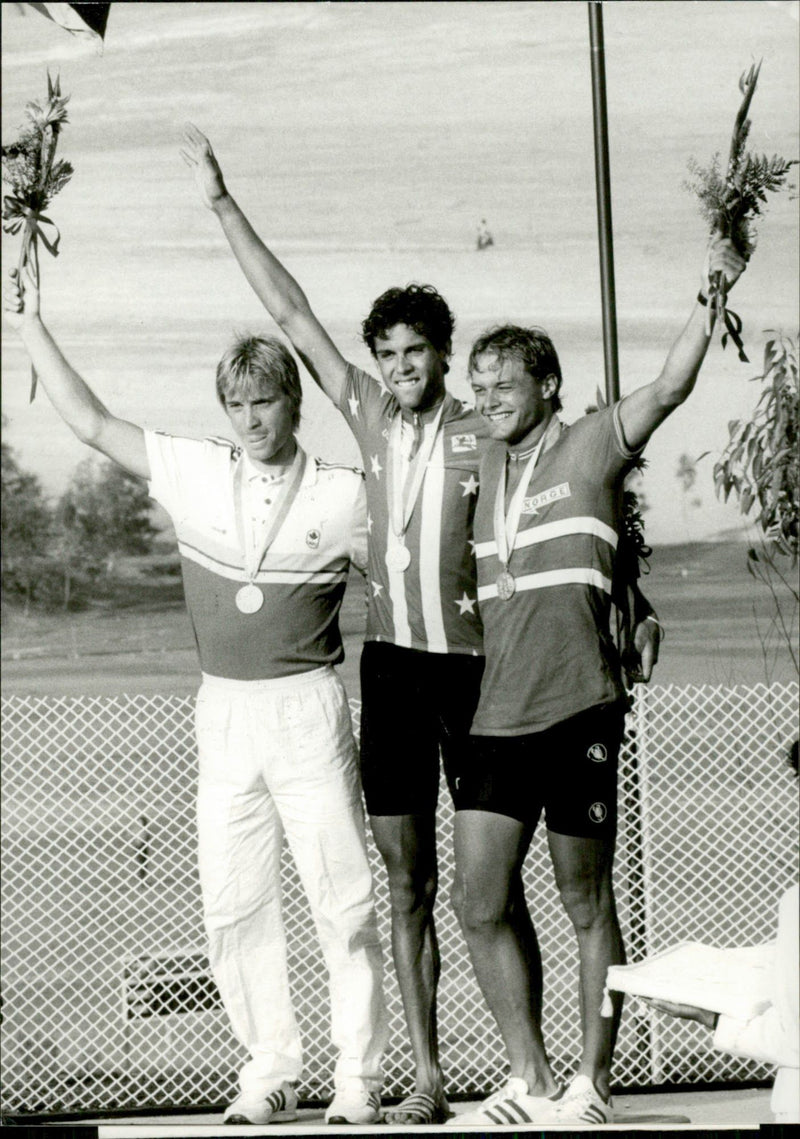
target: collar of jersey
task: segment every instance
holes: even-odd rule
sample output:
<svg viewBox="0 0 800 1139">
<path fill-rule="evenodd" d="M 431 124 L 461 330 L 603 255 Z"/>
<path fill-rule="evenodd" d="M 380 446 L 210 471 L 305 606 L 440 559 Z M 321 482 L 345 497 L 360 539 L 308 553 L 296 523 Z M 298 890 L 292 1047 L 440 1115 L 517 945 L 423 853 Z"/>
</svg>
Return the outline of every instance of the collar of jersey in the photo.
<svg viewBox="0 0 800 1139">
<path fill-rule="evenodd" d="M 248 482 L 254 481 L 259 478 L 263 477 L 263 474 L 253 463 L 244 449 L 240 447 L 240 461 L 243 465 L 243 473 Z M 317 467 L 316 462 L 312 456 L 307 455 L 304 474 L 301 486 L 315 485 L 317 477 Z M 288 467 L 280 480 L 271 480 L 275 482 L 282 481 L 288 471 Z M 304 452 L 297 441 L 295 442 L 299 452 Z"/>
<path fill-rule="evenodd" d="M 445 391 L 443 399 L 444 409 L 442 416 L 442 423 L 453 417 L 453 413 L 462 407 L 462 402 L 452 395 L 449 391 Z M 441 405 L 437 404 L 418 413 L 423 426 L 433 420 L 436 416 Z M 396 399 L 392 397 L 385 413 L 387 418 L 392 419 L 399 412 L 402 416 L 402 411 Z"/>
</svg>

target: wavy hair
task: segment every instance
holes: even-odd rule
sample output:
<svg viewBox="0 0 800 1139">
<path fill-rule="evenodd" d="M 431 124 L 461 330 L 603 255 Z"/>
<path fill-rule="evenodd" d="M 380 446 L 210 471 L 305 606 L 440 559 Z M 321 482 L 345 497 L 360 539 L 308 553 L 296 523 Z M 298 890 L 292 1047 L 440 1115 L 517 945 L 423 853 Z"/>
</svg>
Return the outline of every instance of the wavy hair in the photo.
<svg viewBox="0 0 800 1139">
<path fill-rule="evenodd" d="M 427 339 L 437 351 L 449 357 L 455 319 L 446 301 L 432 285 L 412 283 L 403 288 L 393 286 L 378 297 L 362 325 L 362 339 L 374 356 L 376 338 L 383 336 L 394 326 L 403 323 Z M 445 360 L 444 371 L 449 369 Z"/>
<path fill-rule="evenodd" d="M 285 395 L 290 404 L 293 430 L 299 426 L 302 390 L 298 367 L 294 358 L 283 342 L 274 337 L 245 334 L 237 337 L 221 358 L 216 368 L 216 390 L 218 398 L 224 409 L 227 399 L 234 395 L 253 398 L 269 390 L 276 390 Z"/>
</svg>

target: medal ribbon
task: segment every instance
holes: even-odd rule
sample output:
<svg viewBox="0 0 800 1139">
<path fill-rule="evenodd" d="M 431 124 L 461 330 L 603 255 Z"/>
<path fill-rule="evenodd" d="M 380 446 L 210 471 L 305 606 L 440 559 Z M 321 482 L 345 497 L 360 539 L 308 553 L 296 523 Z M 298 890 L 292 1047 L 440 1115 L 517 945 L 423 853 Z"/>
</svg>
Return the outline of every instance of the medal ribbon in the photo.
<svg viewBox="0 0 800 1139">
<path fill-rule="evenodd" d="M 561 422 L 554 417 L 543 433 L 527 463 L 510 502 L 507 515 L 505 509 L 505 500 L 507 481 L 507 459 L 503 466 L 495 498 L 493 524 L 495 541 L 497 546 L 499 560 L 506 572 L 519 527 L 519 523 L 524 499 L 532 474 L 543 448 L 548 450 L 561 430 Z"/>
<path fill-rule="evenodd" d="M 234 474 L 234 498 L 237 539 L 242 550 L 245 562 L 245 571 L 252 586 L 265 556 L 282 525 L 298 493 L 305 471 L 307 457 L 298 445 L 296 453 L 288 473 L 285 485 L 280 492 L 272 513 L 272 520 L 265 535 L 256 558 L 252 558 L 251 546 L 246 539 L 243 496 L 244 492 L 244 452 L 240 458 Z"/>
<path fill-rule="evenodd" d="M 403 541 L 419 494 L 427 465 L 432 455 L 442 418 L 445 400 L 443 400 L 435 418 L 423 428 L 423 440 L 418 450 L 410 462 L 404 485 L 402 483 L 402 462 L 401 447 L 402 415 L 399 411 L 391 423 L 388 449 L 390 474 L 387 484 L 388 507 L 392 530 L 398 540 Z"/>
</svg>

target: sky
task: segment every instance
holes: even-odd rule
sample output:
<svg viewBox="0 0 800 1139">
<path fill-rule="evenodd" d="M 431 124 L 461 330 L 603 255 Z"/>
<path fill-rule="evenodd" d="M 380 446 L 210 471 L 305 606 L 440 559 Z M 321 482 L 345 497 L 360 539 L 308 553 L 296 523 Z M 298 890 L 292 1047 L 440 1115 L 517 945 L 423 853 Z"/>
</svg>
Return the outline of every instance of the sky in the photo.
<svg viewBox="0 0 800 1139">
<path fill-rule="evenodd" d="M 350 360 L 371 369 L 358 329 L 374 298 L 391 284 L 430 280 L 445 295 L 458 318 L 450 378 L 457 395 L 466 395 L 466 361 L 471 341 L 486 325 L 507 320 L 547 327 L 561 355 L 566 419 L 578 418 L 604 381 L 593 154 L 588 19 L 584 2 L 304 3 L 113 3 L 103 53 L 92 51 L 23 4 L 2 4 L 2 142 L 13 141 L 27 101 L 44 95 L 48 67 L 71 98 L 60 150 L 76 174 L 48 211 L 62 233 L 60 257 L 42 256 L 44 318 L 71 361 L 115 413 L 147 426 L 195 436 L 227 430 L 213 397 L 213 369 L 234 330 L 273 328 L 235 266 L 213 216 L 203 208 L 178 154 L 181 124 L 190 119 L 211 137 L 231 190 L 257 229 L 304 287 L 316 312 Z M 743 69 L 764 58 L 752 109 L 752 150 L 798 156 L 798 4 L 750 0 L 605 0 L 604 17 L 621 382 L 623 393 L 655 378 L 696 294 L 707 233 L 686 182 L 688 161 L 727 153 Z M 743 319 L 750 366 L 714 342 L 695 395 L 650 442 L 645 482 L 647 536 L 656 542 L 718 537 L 740 526 L 738 511 L 715 502 L 710 468 L 727 439 L 728 421 L 753 408 L 766 328 L 796 335 L 798 304 L 798 213 L 796 196 L 775 196 L 759 226 L 759 247 L 731 302 Z M 54 495 L 85 453 L 41 396 L 27 404 L 28 367 L 14 333 L 4 327 L 2 379 L 5 438 Z M 303 445 L 326 459 L 354 462 L 358 453 L 342 421 L 304 376 Z M 705 452 L 694 487 L 684 495 L 675 476 L 682 454 L 693 460 Z M 474 250 L 476 226 L 485 216 L 496 240 L 490 251 Z M 16 264 L 17 239 L 4 234 L 4 266 Z"/>
</svg>

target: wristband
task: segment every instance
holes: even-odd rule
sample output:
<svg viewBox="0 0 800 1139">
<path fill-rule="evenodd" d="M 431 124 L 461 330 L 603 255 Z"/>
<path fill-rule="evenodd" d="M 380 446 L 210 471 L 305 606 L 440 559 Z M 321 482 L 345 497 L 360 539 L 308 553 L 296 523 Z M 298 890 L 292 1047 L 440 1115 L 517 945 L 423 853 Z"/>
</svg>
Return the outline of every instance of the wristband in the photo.
<svg viewBox="0 0 800 1139">
<path fill-rule="evenodd" d="M 709 306 L 708 305 L 708 298 L 700 291 L 699 291 L 696 299 L 697 303 L 705 307 Z"/>
<path fill-rule="evenodd" d="M 664 627 L 656 617 L 652 614 L 648 614 L 644 619 L 646 621 L 651 621 L 664 633 Z"/>
</svg>

